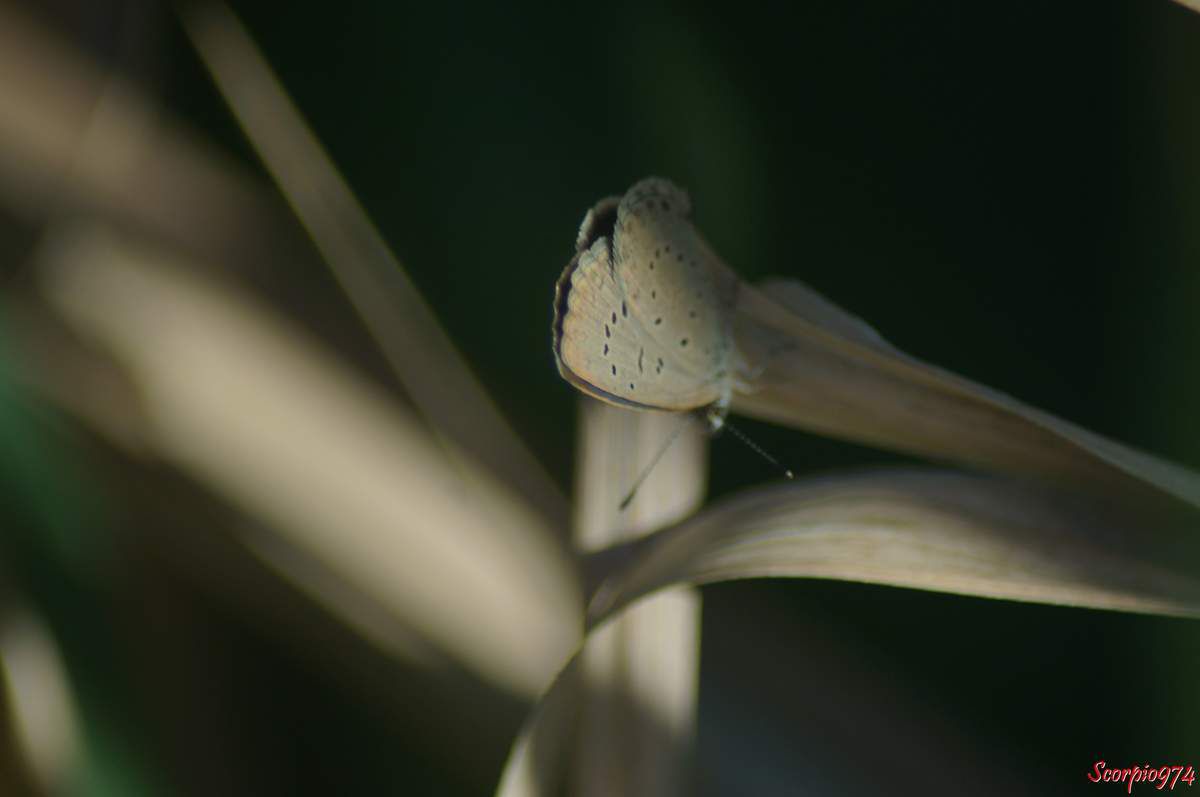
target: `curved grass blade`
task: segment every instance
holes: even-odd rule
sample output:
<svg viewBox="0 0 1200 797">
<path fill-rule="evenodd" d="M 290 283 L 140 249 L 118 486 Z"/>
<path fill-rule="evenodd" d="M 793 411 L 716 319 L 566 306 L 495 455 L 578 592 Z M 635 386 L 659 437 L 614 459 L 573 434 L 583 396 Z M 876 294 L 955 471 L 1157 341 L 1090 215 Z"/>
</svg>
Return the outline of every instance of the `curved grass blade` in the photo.
<svg viewBox="0 0 1200 797">
<path fill-rule="evenodd" d="M 1174 527 L 1168 516 L 1138 515 L 1039 486 L 999 478 L 930 469 L 891 469 L 816 479 L 753 490 L 717 504 L 683 522 L 623 547 L 593 554 L 587 563 L 595 588 L 589 609 L 589 640 L 639 598 L 670 585 L 760 577 L 812 577 L 875 583 L 993 598 L 1187 617 L 1200 617 L 1200 555 L 1193 535 Z M 578 654 L 568 662 L 516 740 L 497 792 L 503 796 L 550 794 L 564 764 L 555 747 L 569 730 L 577 706 L 574 691 Z"/>
<path fill-rule="evenodd" d="M 589 604 L 590 626 L 629 602 L 671 583 L 703 583 L 753 577 L 813 577 L 874 583 L 985 597 L 1167 615 L 1200 617 L 1200 552 L 1192 536 L 1166 514 L 1140 514 L 1042 487 L 994 477 L 925 469 L 885 469 L 757 489 L 720 503 L 631 547 L 604 552 L 591 562 L 591 583 L 598 585 Z"/>
</svg>

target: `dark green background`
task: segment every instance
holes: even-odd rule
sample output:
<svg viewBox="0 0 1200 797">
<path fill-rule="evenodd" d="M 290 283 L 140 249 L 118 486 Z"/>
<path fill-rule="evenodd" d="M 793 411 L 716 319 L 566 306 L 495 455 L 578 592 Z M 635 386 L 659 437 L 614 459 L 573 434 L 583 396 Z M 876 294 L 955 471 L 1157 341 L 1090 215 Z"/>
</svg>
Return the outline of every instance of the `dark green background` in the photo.
<svg viewBox="0 0 1200 797">
<path fill-rule="evenodd" d="M 1200 17 L 1161 0 L 1014 5 L 886 2 L 698 7 L 668 3 L 544 4 L 236 3 L 247 25 L 369 212 L 522 436 L 569 489 L 576 396 L 554 371 L 549 345 L 550 295 L 585 208 L 650 173 L 669 177 L 691 191 L 697 223 L 719 252 L 748 279 L 774 274 L 798 278 L 869 321 L 901 348 L 1104 433 L 1199 467 L 1200 236 Z M 1199 636 L 1194 622 L 995 602 L 839 583 L 747 582 L 706 588 L 699 740 L 705 794 L 941 793 L 949 780 L 984 793 L 1116 793 L 1083 780 L 1094 762 L 1200 765 Z M 271 766 L 250 769 L 247 794 L 395 793 L 474 794 L 491 788 L 496 772 L 430 759 L 414 745 L 422 717 L 403 728 L 382 721 L 368 703 L 334 689 L 221 608 L 209 606 L 204 621 L 221 660 L 236 673 L 248 741 L 272 750 Z M 163 103 L 256 169 L 256 163 L 167 11 L 144 3 L 152 55 L 140 78 Z M 800 473 L 900 458 L 743 420 L 739 426 Z M 712 446 L 713 495 L 776 478 L 770 467 L 730 438 Z M 117 34 L 98 12 L 74 10 L 65 26 L 101 56 L 114 50 Z M 87 487 L 88 473 L 59 465 L 41 477 Z M 39 597 L 71 617 L 73 595 L 47 585 Z M 174 764 L 147 754 L 148 779 L 171 783 Z M 116 664 L 99 688 L 129 679 Z"/>
</svg>

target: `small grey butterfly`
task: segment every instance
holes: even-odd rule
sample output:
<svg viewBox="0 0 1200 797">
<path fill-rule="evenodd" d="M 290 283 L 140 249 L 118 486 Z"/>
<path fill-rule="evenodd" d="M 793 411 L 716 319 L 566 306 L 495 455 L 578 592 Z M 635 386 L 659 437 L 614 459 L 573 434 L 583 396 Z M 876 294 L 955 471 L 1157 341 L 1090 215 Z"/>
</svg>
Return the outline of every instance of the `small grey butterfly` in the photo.
<svg viewBox="0 0 1200 797">
<path fill-rule="evenodd" d="M 720 261 L 689 220 L 691 205 L 687 194 L 666 180 L 652 177 L 638 182 L 624 196 L 603 199 L 587 212 L 577 236 L 576 253 L 556 284 L 553 348 L 560 375 L 582 392 L 611 404 L 643 410 L 702 411 L 716 428 L 724 421 L 734 384 L 734 352 L 731 330 L 738 280 Z"/>
</svg>

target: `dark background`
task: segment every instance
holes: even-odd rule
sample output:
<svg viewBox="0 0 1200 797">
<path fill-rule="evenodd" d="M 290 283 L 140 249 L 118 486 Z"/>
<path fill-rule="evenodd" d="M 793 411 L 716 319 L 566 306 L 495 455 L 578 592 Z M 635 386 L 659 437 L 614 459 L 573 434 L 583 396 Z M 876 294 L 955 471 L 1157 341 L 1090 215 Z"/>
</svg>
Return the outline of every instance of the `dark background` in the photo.
<svg viewBox="0 0 1200 797">
<path fill-rule="evenodd" d="M 233 4 L 368 211 L 521 435 L 569 490 L 576 397 L 555 372 L 548 342 L 552 288 L 586 207 L 652 173 L 688 188 L 700 230 L 744 277 L 794 276 L 867 320 L 902 349 L 1103 433 L 1199 467 L 1200 249 L 1200 16 L 1164 1 L 1018 5 L 884 2 L 698 7 L 672 3 L 542 4 L 237 3 Z M 699 746 L 704 793 L 940 793 L 949 778 L 985 793 L 1107 793 L 1118 787 L 1085 782 L 1093 762 L 1200 765 L 1199 638 L 1195 622 L 1006 603 L 839 583 L 761 580 L 705 588 Z M 203 653 L 229 671 L 247 744 L 238 769 L 252 794 L 400 793 L 477 794 L 492 788 L 498 769 L 456 765 L 454 751 L 432 758 L 418 745 L 421 717 L 405 728 L 322 678 L 226 609 L 187 593 L 188 609 L 204 628 Z M 113 5 L 57 1 L 38 13 L 100 59 L 118 59 L 159 102 L 254 169 L 260 169 L 167 8 L 147 3 Z M 801 474 L 902 458 L 735 418 L 749 435 Z M 179 761 L 155 754 L 154 725 L 131 711 L 115 740 L 113 771 L 153 793 L 188 793 Z M 13 565 L 62 625 L 84 624 L 89 595 L 53 586 L 55 564 L 17 553 Z M 770 466 L 728 437 L 712 443 L 712 495 L 777 478 Z M 138 693 L 138 675 L 76 661 L 79 676 L 124 715 L 120 696 Z M 41 478 L 85 494 L 91 476 L 61 450 Z M 500 765 L 503 744 L 471 756 Z M 10 221 L 7 237 L 18 242 L 34 232 Z M 67 655 L 88 656 L 84 639 Z"/>
</svg>

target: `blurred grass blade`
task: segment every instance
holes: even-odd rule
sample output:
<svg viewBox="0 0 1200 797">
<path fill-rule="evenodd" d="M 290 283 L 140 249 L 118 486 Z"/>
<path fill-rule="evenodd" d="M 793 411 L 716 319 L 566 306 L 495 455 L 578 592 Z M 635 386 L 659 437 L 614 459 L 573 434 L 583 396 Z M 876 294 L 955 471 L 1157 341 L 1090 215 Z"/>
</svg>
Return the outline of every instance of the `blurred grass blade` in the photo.
<svg viewBox="0 0 1200 797">
<path fill-rule="evenodd" d="M 36 4 L 0 4 L 0 138 L 0 206 L 35 228 L 58 211 L 87 211 L 117 223 L 135 226 L 212 260 L 250 270 L 279 255 L 281 231 L 290 232 L 276 199 L 230 157 L 172 118 L 123 75 L 107 69 L 77 49 L 61 32 L 42 25 Z"/>
<path fill-rule="evenodd" d="M 588 565 L 597 588 L 590 605 L 588 644 L 626 614 L 643 596 L 667 586 L 759 577 L 813 577 L 874 583 L 992 598 L 1200 618 L 1200 556 L 1193 536 L 1172 530 L 1153 517 L 1133 517 L 1041 487 L 990 477 L 927 469 L 890 469 L 797 482 L 753 490 L 717 504 L 678 524 L 622 547 L 593 554 Z M 496 793 L 503 796 L 549 794 L 561 779 L 564 761 L 555 753 L 577 702 L 578 653 L 567 665 L 537 707 L 514 744 Z"/>
<path fill-rule="evenodd" d="M 583 699 L 572 773 L 572 793 L 578 797 L 605 796 L 615 794 L 664 796 L 687 793 L 688 761 L 694 735 L 699 668 L 700 595 L 687 586 L 661 592 L 636 605 L 590 640 L 582 654 L 580 671 Z M 702 503 L 707 475 L 706 451 L 707 437 L 699 424 L 673 414 L 636 412 L 584 398 L 581 402 L 579 461 L 576 473 L 575 538 L 580 550 L 593 551 L 636 539 L 689 515 Z M 619 504 L 643 468 L 677 431 L 681 431 L 623 512 Z"/>
<path fill-rule="evenodd" d="M 223 3 L 205 2 L 186 5 L 181 17 L 188 34 L 247 137 L 326 260 L 345 293 L 422 413 L 462 450 L 470 452 L 551 519 L 552 525 L 566 526 L 567 503 L 547 473 L 515 433 L 479 383 L 331 161 L 288 97 L 241 23 Z"/>
<path fill-rule="evenodd" d="M 735 333 L 740 351 L 758 377 L 733 400 L 737 412 L 819 433 L 961 464 L 1037 476 L 1099 490 L 1113 490 L 1159 499 L 1166 494 L 1200 509 L 1200 474 L 1109 440 L 1003 394 L 907 356 L 884 341 L 873 329 L 795 281 L 773 281 L 759 289 L 743 284 L 740 289 Z"/>
<path fill-rule="evenodd" d="M 0 685 L 6 693 L 0 703 L 6 709 L 4 741 L 14 743 L 21 761 L 7 761 L 6 771 L 0 778 L 15 793 L 67 793 L 82 764 L 79 711 L 67 675 L 66 666 L 49 628 L 41 618 L 26 608 L 18 606 L 11 595 L 6 595 L 4 616 L 0 621 Z M 40 788 L 26 792 L 14 784 L 24 774 L 27 769 Z"/>
<path fill-rule="evenodd" d="M 421 424 L 294 329 L 228 287 L 172 266 L 168 257 L 93 228 L 52 233 L 40 258 L 41 287 L 49 304 L 83 339 L 107 352 L 126 372 L 146 421 L 142 444 L 281 536 L 284 548 L 247 538 L 253 550 L 272 552 L 271 563 L 284 566 L 292 560 L 322 563 L 327 578 L 310 579 L 302 568 L 288 574 L 337 612 L 362 602 L 328 593 L 339 585 L 365 593 L 396 625 L 412 631 L 488 683 L 516 694 L 536 694 L 578 636 L 579 598 L 572 567 L 539 517 L 466 457 L 452 465 Z M 380 629 L 378 619 L 344 616 L 358 630 Z M 393 635 L 374 640 L 393 653 L 402 654 Z M 279 555 L 290 547 L 302 556 Z"/>
</svg>

